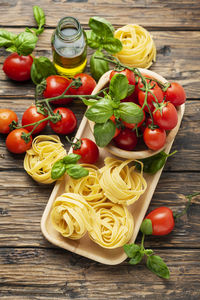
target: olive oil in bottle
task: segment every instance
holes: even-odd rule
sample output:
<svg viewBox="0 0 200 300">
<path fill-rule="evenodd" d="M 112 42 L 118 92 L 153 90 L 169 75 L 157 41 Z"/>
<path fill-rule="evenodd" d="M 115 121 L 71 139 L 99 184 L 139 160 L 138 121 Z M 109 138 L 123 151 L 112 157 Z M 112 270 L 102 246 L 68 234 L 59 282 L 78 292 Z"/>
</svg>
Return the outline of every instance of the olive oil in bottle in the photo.
<svg viewBox="0 0 200 300">
<path fill-rule="evenodd" d="M 73 77 L 76 74 L 83 72 L 86 66 L 87 60 L 87 48 L 85 35 L 78 20 L 72 17 L 63 17 L 59 22 L 57 27 L 52 36 L 52 40 L 51 41 L 53 57 L 53 62 L 59 74 L 69 77 Z"/>
</svg>

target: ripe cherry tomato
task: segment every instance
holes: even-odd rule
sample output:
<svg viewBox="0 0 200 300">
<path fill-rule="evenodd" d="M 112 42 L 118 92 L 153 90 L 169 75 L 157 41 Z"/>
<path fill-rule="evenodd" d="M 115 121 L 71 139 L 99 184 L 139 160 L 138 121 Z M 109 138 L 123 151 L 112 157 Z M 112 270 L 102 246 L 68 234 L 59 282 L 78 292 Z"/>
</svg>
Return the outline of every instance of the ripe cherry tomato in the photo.
<svg viewBox="0 0 200 300">
<path fill-rule="evenodd" d="M 144 141 L 148 148 L 154 150 L 158 150 L 164 146 L 166 141 L 166 133 L 164 129 L 156 128 L 157 129 L 152 129 L 147 127 L 144 132 L 143 137 Z"/>
<path fill-rule="evenodd" d="M 173 229 L 175 224 L 172 210 L 166 207 L 160 207 L 156 209 L 155 209 L 148 214 L 145 218 L 146 219 L 150 219 L 152 223 L 153 235 L 155 235 L 160 236 L 169 234 Z"/>
<path fill-rule="evenodd" d="M 13 80 L 18 81 L 25 81 L 30 79 L 31 78 L 30 73 L 33 60 L 32 56 L 28 55 L 29 56 L 20 56 L 16 53 L 13 53 L 7 57 L 4 62 L 3 66 L 3 70 L 8 77 Z"/>
<path fill-rule="evenodd" d="M 153 103 L 154 102 L 156 102 L 155 97 L 156 97 L 158 103 L 161 103 L 163 100 L 163 93 L 160 87 L 155 83 L 151 82 L 151 86 L 155 85 L 151 90 L 151 94 L 149 91 L 147 94 L 147 102 L 151 111 L 152 111 L 156 108 L 155 107 Z M 140 106 L 143 106 L 145 99 L 145 91 L 139 90 L 138 93 L 138 99 Z M 144 107 L 144 109 L 146 112 L 150 112 L 146 104 Z"/>
<path fill-rule="evenodd" d="M 18 154 L 26 152 L 26 150 L 30 149 L 32 144 L 32 138 L 30 135 L 30 140 L 27 144 L 25 141 L 21 136 L 22 136 L 22 133 L 26 133 L 27 134 L 29 133 L 26 129 L 22 128 L 18 129 L 16 129 L 10 132 L 7 137 L 6 140 L 6 146 L 9 151 L 13 153 L 17 153 Z"/>
<path fill-rule="evenodd" d="M 170 130 L 174 128 L 177 124 L 178 120 L 178 116 L 177 111 L 175 107 L 172 103 L 168 102 L 164 102 L 161 108 L 161 109 L 156 110 L 156 109 L 154 110 L 153 115 L 154 123 L 160 127 L 161 128 L 166 130 Z"/>
<path fill-rule="evenodd" d="M 18 122 L 18 118 L 15 112 L 9 109 L 0 109 L 0 133 L 7 134 L 10 132 L 9 123 L 10 125 L 12 121 Z"/>
<path fill-rule="evenodd" d="M 55 97 L 60 95 L 64 92 L 71 82 L 71 80 L 67 78 L 57 75 L 52 75 L 46 78 L 46 88 L 43 93 L 43 96 L 46 98 L 50 98 Z M 74 99 L 70 98 L 60 98 L 62 99 L 55 100 L 50 102 L 51 104 L 60 105 L 64 105 L 69 103 Z M 70 88 L 66 93 L 65 95 L 70 95 Z"/>
<path fill-rule="evenodd" d="M 96 144 L 91 140 L 87 138 L 82 138 L 80 141 L 80 145 L 78 144 L 74 147 L 73 152 L 74 153 L 80 155 L 81 155 L 81 159 L 78 161 L 81 163 L 87 163 L 92 164 L 96 163 L 99 158 L 99 150 Z"/>
<path fill-rule="evenodd" d="M 110 81 L 111 79 L 114 75 L 119 73 L 125 75 L 127 77 L 129 84 L 134 85 L 135 85 L 135 77 L 134 72 L 128 69 L 123 69 L 125 70 L 119 71 L 112 70 L 110 74 Z"/>
<path fill-rule="evenodd" d="M 116 127 L 115 133 L 113 138 L 114 138 L 119 135 L 119 134 L 121 130 L 120 128 Z M 115 117 L 114 115 L 110 117 L 110 120 L 115 124 L 116 124 Z"/>
<path fill-rule="evenodd" d="M 145 114 L 144 109 L 143 112 L 143 117 L 142 121 L 137 124 L 135 123 L 128 123 L 124 121 L 121 123 L 123 123 L 125 127 L 132 129 L 134 129 L 136 126 L 138 128 L 142 126 L 144 122 L 146 117 Z M 141 108 L 139 105 L 138 106 Z"/>
<path fill-rule="evenodd" d="M 61 120 L 56 123 L 54 123 L 50 121 L 50 125 L 54 132 L 65 135 L 68 134 L 72 133 L 75 129 L 77 125 L 77 121 L 76 117 L 72 111 L 70 109 L 62 107 L 61 107 L 54 109 L 53 113 L 60 113 L 62 117 L 61 116 Z"/>
<path fill-rule="evenodd" d="M 90 95 L 95 87 L 96 86 L 96 82 L 93 77 L 85 73 L 79 73 L 81 74 L 77 74 L 73 77 L 76 79 L 76 78 L 80 78 L 82 83 L 82 84 L 79 88 L 75 89 L 76 88 L 70 88 L 70 93 L 74 95 Z"/>
<path fill-rule="evenodd" d="M 170 85 L 170 86 L 165 93 L 165 99 L 166 101 L 170 101 L 174 106 L 178 106 L 184 103 L 185 103 L 186 99 L 186 94 L 182 86 L 179 84 L 175 82 L 172 82 Z"/>
<path fill-rule="evenodd" d="M 46 118 L 47 116 L 48 115 L 44 116 L 43 114 L 37 112 L 37 107 L 35 105 L 31 105 L 24 113 L 22 117 L 22 126 L 30 124 L 35 122 L 40 121 Z M 33 132 L 32 134 L 36 134 L 43 130 L 46 126 L 48 122 L 49 121 L 45 121 L 41 123 L 40 123 Z M 35 125 L 32 125 L 25 128 L 30 132 L 31 131 L 32 131 Z"/>
<path fill-rule="evenodd" d="M 135 147 L 137 144 L 137 140 L 136 132 L 131 130 L 132 129 L 126 128 L 123 131 L 122 129 L 118 136 L 113 139 L 117 147 L 118 147 L 124 150 L 132 151 Z"/>
</svg>

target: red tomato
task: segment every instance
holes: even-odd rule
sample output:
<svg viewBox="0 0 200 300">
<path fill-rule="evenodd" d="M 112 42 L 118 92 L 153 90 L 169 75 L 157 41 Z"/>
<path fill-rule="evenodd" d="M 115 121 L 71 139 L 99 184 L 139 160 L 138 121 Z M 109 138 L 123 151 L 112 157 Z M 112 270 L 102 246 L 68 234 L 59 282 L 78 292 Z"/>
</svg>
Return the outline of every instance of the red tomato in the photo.
<svg viewBox="0 0 200 300">
<path fill-rule="evenodd" d="M 121 123 L 123 123 L 125 127 L 132 129 L 134 129 L 136 126 L 137 128 L 141 127 L 144 122 L 146 117 L 145 114 L 144 109 L 143 112 L 143 117 L 142 121 L 137 124 L 135 123 L 128 123 L 124 121 Z M 138 106 L 141 108 L 139 105 Z"/>
<path fill-rule="evenodd" d="M 137 144 L 137 139 L 136 132 L 131 130 L 132 129 L 126 128 L 123 131 L 122 129 L 118 136 L 113 139 L 117 147 L 118 147 L 124 150 L 132 151 L 135 147 Z"/>
<path fill-rule="evenodd" d="M 8 77 L 13 80 L 18 81 L 25 81 L 30 79 L 31 77 L 30 73 L 33 60 L 32 56 L 28 55 L 29 56 L 20 56 L 16 53 L 13 53 L 7 57 L 4 62 L 3 66 L 3 70 Z"/>
<path fill-rule="evenodd" d="M 164 102 L 161 108 L 161 109 L 154 110 L 153 115 L 154 123 L 160 127 L 161 128 L 166 130 L 170 130 L 174 128 L 177 124 L 178 120 L 178 116 L 177 111 L 175 107 L 172 103 L 168 102 Z"/>
<path fill-rule="evenodd" d="M 10 125 L 12 121 L 18 122 L 18 118 L 15 112 L 9 109 L 0 109 L 0 133 L 7 134 L 10 132 L 9 123 Z"/>
<path fill-rule="evenodd" d="M 78 148 L 75 146 L 73 150 L 73 153 L 80 155 L 81 155 L 81 159 L 78 161 L 81 163 L 87 163 L 92 164 L 96 163 L 99 158 L 99 150 L 96 144 L 91 140 L 87 138 L 82 138 L 80 141 L 80 147 Z"/>
<path fill-rule="evenodd" d="M 163 100 L 163 93 L 160 87 L 155 83 L 155 84 L 155 86 L 151 89 L 152 94 L 149 92 L 148 91 L 147 98 L 147 102 L 150 109 L 152 112 L 155 108 L 153 102 L 156 102 L 156 100 L 157 99 L 158 104 L 159 102 L 160 104 Z M 141 90 L 139 90 L 138 93 L 138 99 L 140 106 L 143 106 L 145 99 L 145 92 Z M 146 112 L 150 112 L 146 104 L 144 107 L 144 109 Z M 153 86 L 154 84 L 153 82 L 151 82 L 151 86 Z M 156 97 L 156 99 L 154 98 Z"/>
<path fill-rule="evenodd" d="M 22 117 L 22 126 L 26 125 L 43 120 L 47 117 L 47 115 L 45 116 L 42 114 L 37 112 L 37 108 L 35 105 L 31 105 L 24 113 Z M 43 130 L 46 126 L 48 122 L 48 120 L 39 124 L 36 128 L 32 133 L 32 134 L 36 134 Z M 31 131 L 32 131 L 35 125 L 32 125 L 25 128 L 30 132 Z"/>
<path fill-rule="evenodd" d="M 172 210 L 166 207 L 160 207 L 156 209 L 155 209 L 148 214 L 145 218 L 146 219 L 150 219 L 152 223 L 153 235 L 155 235 L 160 236 L 169 234 L 173 229 L 174 227 L 174 219 Z"/>
<path fill-rule="evenodd" d="M 186 99 L 186 94 L 182 86 L 179 84 L 175 82 L 172 82 L 170 85 L 170 86 L 165 93 L 165 99 L 166 101 L 170 101 L 174 106 L 178 106 L 184 103 L 185 103 Z"/>
<path fill-rule="evenodd" d="M 64 92 L 71 82 L 71 80 L 65 77 L 64 77 L 57 75 L 52 75 L 46 78 L 46 88 L 43 93 L 43 95 L 45 98 L 49 98 L 56 97 L 60 95 Z M 64 105 L 69 103 L 74 99 L 70 98 L 62 98 L 60 99 L 51 101 L 50 103 L 52 104 L 59 105 Z M 66 95 L 70 95 L 70 89 L 64 94 Z"/>
<path fill-rule="evenodd" d="M 76 117 L 72 111 L 70 109 L 62 107 L 61 107 L 54 109 L 53 113 L 54 112 L 55 113 L 59 112 L 61 115 L 61 120 L 56 123 L 54 123 L 50 121 L 50 125 L 54 132 L 65 135 L 68 134 L 72 133 L 75 129 L 77 125 L 77 121 Z"/>
<path fill-rule="evenodd" d="M 96 85 L 96 80 L 95 82 L 94 78 L 89 75 L 85 73 L 79 73 L 81 74 L 76 74 L 74 77 L 75 79 L 80 78 L 82 83 L 82 84 L 79 88 L 75 89 L 76 88 L 70 88 L 70 93 L 74 95 L 90 95 L 94 89 Z"/>
<path fill-rule="evenodd" d="M 30 140 L 27 144 L 25 141 L 21 136 L 22 136 L 22 133 L 26 133 L 27 134 L 29 133 L 26 129 L 22 128 L 18 129 L 16 129 L 10 132 L 7 137 L 6 140 L 6 146 L 9 151 L 13 153 L 17 153 L 18 154 L 26 152 L 26 150 L 30 149 L 32 144 L 32 138 L 30 135 Z"/>
<path fill-rule="evenodd" d="M 157 129 L 152 129 L 147 127 L 144 132 L 143 134 L 143 138 L 145 143 L 149 149 L 154 150 L 158 150 L 164 146 L 166 141 L 166 133 L 164 129 L 156 128 Z"/>
<path fill-rule="evenodd" d="M 113 138 L 114 138 L 119 135 L 119 134 L 121 130 L 120 128 L 116 127 L 115 133 Z M 115 124 L 116 124 L 115 117 L 114 115 L 110 117 L 110 120 Z"/>
</svg>

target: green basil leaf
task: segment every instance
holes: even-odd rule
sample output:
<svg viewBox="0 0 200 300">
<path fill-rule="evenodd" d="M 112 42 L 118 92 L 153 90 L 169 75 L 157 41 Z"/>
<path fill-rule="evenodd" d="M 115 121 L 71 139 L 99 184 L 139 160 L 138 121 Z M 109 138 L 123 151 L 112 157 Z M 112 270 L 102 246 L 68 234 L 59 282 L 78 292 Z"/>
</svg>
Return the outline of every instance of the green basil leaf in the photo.
<svg viewBox="0 0 200 300">
<path fill-rule="evenodd" d="M 154 174 L 163 167 L 165 163 L 168 156 L 164 151 L 162 151 L 157 154 L 147 158 L 139 160 L 143 163 L 143 171 L 146 173 Z M 136 162 L 136 168 L 139 170 L 141 170 L 141 166 L 140 164 Z"/>
<path fill-rule="evenodd" d="M 95 104 L 88 108 L 88 109 L 86 112 L 85 116 L 90 120 L 97 123 L 103 123 L 107 121 L 113 114 L 113 109 L 108 99 L 103 98 L 100 100 Z"/>
<path fill-rule="evenodd" d="M 51 173 L 51 178 L 55 180 L 59 178 L 64 175 L 65 171 L 66 171 L 66 167 L 62 160 L 63 159 L 59 160 L 53 164 L 55 165 L 52 166 Z"/>
<path fill-rule="evenodd" d="M 136 124 L 142 121 L 143 117 L 143 112 L 141 108 L 136 104 L 132 102 L 122 102 L 124 103 L 120 103 L 119 108 L 120 114 L 120 118 L 124 121 L 128 123 L 136 123 Z"/>
<path fill-rule="evenodd" d="M 117 53 L 121 51 L 123 47 L 121 42 L 120 40 L 113 37 L 111 38 L 112 37 L 108 38 L 103 42 L 103 47 L 102 45 L 103 49 L 104 49 L 108 52 L 112 54 L 113 54 Z"/>
<path fill-rule="evenodd" d="M 95 56 L 104 58 L 104 54 L 99 50 L 96 50 L 98 51 L 94 52 L 90 59 L 90 70 L 93 77 L 98 81 L 103 74 L 109 70 L 109 65 L 107 61 L 99 59 L 96 59 Z"/>
<path fill-rule="evenodd" d="M 17 36 L 17 35 L 7 31 L 8 30 L 4 30 L 2 28 L 0 31 L 0 47 L 7 47 L 5 48 L 13 46 L 15 40 Z"/>
<path fill-rule="evenodd" d="M 149 219 L 144 219 L 141 225 L 140 230 L 143 234 L 147 235 L 151 235 L 153 232 L 152 221 Z"/>
<path fill-rule="evenodd" d="M 162 259 L 162 258 L 156 255 L 152 255 L 147 258 L 147 265 L 148 269 L 154 273 L 158 276 L 162 278 L 169 279 L 170 275 L 170 272 L 167 266 L 163 260 Z"/>
<path fill-rule="evenodd" d="M 91 106 L 97 103 L 98 101 L 99 100 L 91 99 L 82 98 L 83 103 L 88 106 Z"/>
<path fill-rule="evenodd" d="M 17 48 L 13 45 L 11 46 L 7 48 L 6 47 L 6 51 L 11 52 L 17 52 Z"/>
<path fill-rule="evenodd" d="M 132 95 L 132 94 L 134 91 L 135 90 L 135 86 L 134 85 L 128 84 L 128 90 L 127 97 L 131 95 Z"/>
<path fill-rule="evenodd" d="M 90 31 L 85 31 L 87 40 L 87 43 L 90 48 L 97 49 L 100 47 L 101 47 L 101 38 L 96 35 L 92 30 L 88 30 Z"/>
<path fill-rule="evenodd" d="M 78 164 L 70 164 L 66 165 L 66 171 L 69 176 L 75 179 L 79 179 L 79 178 L 87 176 L 89 173 L 89 171 L 85 168 Z"/>
<path fill-rule="evenodd" d="M 114 29 L 111 23 L 106 20 L 103 18 L 95 16 L 95 17 L 90 18 L 89 23 L 90 28 L 93 30 L 95 34 L 99 36 L 104 38 L 113 37 Z"/>
<path fill-rule="evenodd" d="M 57 71 L 52 62 L 46 57 L 40 56 L 42 57 L 36 58 L 34 58 L 33 63 L 31 69 L 31 78 L 32 80 L 36 85 L 42 82 L 42 80 L 47 78 L 48 76 L 57 74 Z"/>
<path fill-rule="evenodd" d="M 115 74 L 111 79 L 109 89 L 109 94 L 113 100 L 117 102 L 123 99 L 127 96 L 128 90 L 128 80 L 126 76 L 122 74 L 118 73 L 119 74 Z"/>
<path fill-rule="evenodd" d="M 135 244 L 131 243 L 133 244 L 125 244 L 123 247 L 124 250 L 126 254 L 129 258 L 132 258 L 136 251 L 137 252 L 141 250 L 141 247 L 139 245 Z"/>
<path fill-rule="evenodd" d="M 76 164 L 81 157 L 80 155 L 72 153 L 68 154 L 70 155 L 65 156 L 62 160 L 65 164 Z"/>
<path fill-rule="evenodd" d="M 31 33 L 26 32 L 22 32 L 16 37 L 14 45 L 15 45 L 17 49 L 17 53 L 20 55 L 28 55 L 32 53 L 34 49 L 38 39 L 37 36 Z"/>
<path fill-rule="evenodd" d="M 45 24 L 45 15 L 43 9 L 38 6 L 34 6 L 33 9 L 34 16 L 40 30 Z"/>
<path fill-rule="evenodd" d="M 138 251 L 134 253 L 133 257 L 129 260 L 129 264 L 134 265 L 138 264 L 142 259 L 144 255 L 141 251 Z"/>
<path fill-rule="evenodd" d="M 114 136 L 116 128 L 116 125 L 110 120 L 108 120 L 108 121 L 102 124 L 95 124 L 94 129 L 94 135 L 96 143 L 99 147 L 103 147 L 107 146 Z"/>
</svg>

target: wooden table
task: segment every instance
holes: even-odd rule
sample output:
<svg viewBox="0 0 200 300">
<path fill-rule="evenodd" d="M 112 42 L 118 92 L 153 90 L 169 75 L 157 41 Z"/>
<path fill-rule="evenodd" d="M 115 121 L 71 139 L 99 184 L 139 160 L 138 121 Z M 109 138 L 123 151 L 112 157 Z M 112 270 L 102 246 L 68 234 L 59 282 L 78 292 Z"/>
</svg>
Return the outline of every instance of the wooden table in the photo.
<svg viewBox="0 0 200 300">
<path fill-rule="evenodd" d="M 146 246 L 151 248 L 164 259 L 171 271 L 171 276 L 169 280 L 160 279 L 147 270 L 144 263 L 134 266 L 129 265 L 127 261 L 117 266 L 106 266 L 55 247 L 46 241 L 40 232 L 40 220 L 53 186 L 42 186 L 33 181 L 25 172 L 23 168 L 23 155 L 14 155 L 8 152 L 5 147 L 5 137 L 0 135 L 0 285 L 0 299 L 12 300 L 33 299 L 150 299 L 200 299 L 200 226 L 199 197 L 195 197 L 187 214 L 182 218 L 170 235 L 160 238 L 150 237 L 146 238 Z M 186 204 L 185 195 L 199 191 L 200 144 L 200 83 L 200 2 L 193 0 L 162 1 L 154 0 L 125 1 L 121 0 L 109 1 L 73 0 L 63 1 L 59 0 L 39 1 L 1 0 L 0 5 L 0 26 L 12 32 L 19 33 L 27 26 L 35 26 L 32 11 L 32 5 L 39 5 L 44 9 L 46 16 L 46 30 L 40 37 L 35 52 L 36 56 L 46 56 L 51 57 L 50 44 L 51 35 L 59 19 L 68 15 L 77 17 L 85 29 L 88 29 L 88 18 L 95 15 L 105 17 L 117 28 L 128 23 L 137 23 L 147 28 L 153 35 L 158 52 L 157 61 L 151 69 L 159 73 L 169 80 L 178 82 L 184 86 L 187 96 L 186 110 L 182 124 L 173 146 L 173 150 L 178 150 L 177 154 L 169 159 L 165 167 L 150 206 L 150 210 L 163 205 L 170 207 L 175 212 L 180 211 Z M 34 86 L 31 82 L 17 83 L 10 81 L 1 70 L 0 75 L 0 107 L 13 109 L 21 119 L 23 111 L 34 101 Z M 86 108 L 78 101 L 70 106 L 80 121 Z M 2 65 L 7 53 L 1 48 L 0 64 Z M 138 244 L 141 238 L 140 234 L 137 239 Z M 44 133 L 50 133 L 49 129 Z"/>
</svg>

